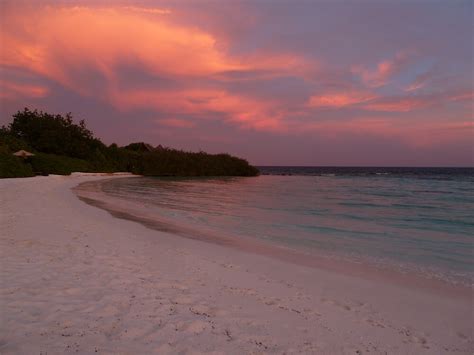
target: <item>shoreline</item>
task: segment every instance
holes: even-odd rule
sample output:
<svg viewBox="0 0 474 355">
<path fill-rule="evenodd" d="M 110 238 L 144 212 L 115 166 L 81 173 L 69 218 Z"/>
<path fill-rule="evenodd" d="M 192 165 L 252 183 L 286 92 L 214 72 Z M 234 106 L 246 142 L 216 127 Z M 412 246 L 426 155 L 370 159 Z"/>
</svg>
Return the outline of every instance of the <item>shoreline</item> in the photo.
<svg viewBox="0 0 474 355">
<path fill-rule="evenodd" d="M 382 267 L 363 261 L 359 262 L 335 257 L 324 257 L 320 255 L 313 255 L 305 254 L 296 250 L 242 237 L 238 239 L 227 236 L 200 232 L 195 230 L 176 226 L 166 222 L 159 221 L 151 215 L 145 214 L 141 211 L 135 210 L 126 205 L 134 206 L 132 202 L 128 200 L 125 205 L 121 199 L 106 195 L 101 189 L 101 185 L 105 180 L 90 182 L 84 182 L 72 188 L 73 191 L 80 200 L 92 206 L 106 211 L 114 217 L 138 223 L 152 230 L 171 233 L 184 238 L 193 239 L 208 243 L 212 243 L 244 252 L 265 256 L 293 264 L 339 273 L 348 276 L 364 278 L 375 281 L 392 282 L 403 287 L 416 288 L 430 292 L 435 292 L 462 299 L 468 300 L 472 298 L 472 285 L 457 284 L 441 279 L 426 276 L 420 273 L 401 272 L 388 266 Z"/>
<path fill-rule="evenodd" d="M 114 217 L 104 210 L 92 207 L 77 198 L 71 189 L 83 182 L 104 179 L 110 176 L 51 176 L 0 180 L 2 205 L 1 260 L 1 324 L 0 351 L 5 354 L 38 352 L 59 353 L 230 353 L 323 353 L 340 354 L 369 353 L 412 354 L 472 353 L 473 346 L 471 318 L 472 303 L 463 297 L 390 283 L 378 278 L 374 279 L 301 265 L 259 254 L 245 252 L 237 249 L 149 229 L 138 223 Z"/>
</svg>

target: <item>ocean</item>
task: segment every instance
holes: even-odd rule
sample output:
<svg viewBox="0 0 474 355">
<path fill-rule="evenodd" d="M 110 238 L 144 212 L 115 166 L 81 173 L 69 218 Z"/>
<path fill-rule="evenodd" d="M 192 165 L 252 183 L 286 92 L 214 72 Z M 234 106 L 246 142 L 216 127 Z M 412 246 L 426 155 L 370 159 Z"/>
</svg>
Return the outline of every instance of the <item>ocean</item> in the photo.
<svg viewBox="0 0 474 355">
<path fill-rule="evenodd" d="M 142 177 L 106 180 L 100 184 L 105 194 L 139 205 L 160 222 L 173 227 L 165 230 L 179 230 L 180 225 L 200 233 L 209 233 L 253 240 L 290 249 L 310 256 L 354 261 L 377 267 L 390 268 L 403 272 L 418 273 L 424 277 L 441 279 L 453 283 L 472 285 L 474 270 L 473 254 L 474 230 L 474 168 L 387 168 L 333 167 L 259 167 L 261 175 L 257 177 L 175 178 Z"/>
</svg>

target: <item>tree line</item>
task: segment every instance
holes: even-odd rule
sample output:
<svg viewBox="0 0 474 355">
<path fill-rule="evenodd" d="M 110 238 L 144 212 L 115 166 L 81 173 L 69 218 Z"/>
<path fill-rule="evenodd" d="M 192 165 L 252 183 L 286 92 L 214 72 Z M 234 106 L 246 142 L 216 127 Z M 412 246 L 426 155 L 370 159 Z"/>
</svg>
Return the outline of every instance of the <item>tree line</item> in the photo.
<svg viewBox="0 0 474 355">
<path fill-rule="evenodd" d="M 66 175 L 76 171 L 87 172 L 111 172 L 126 171 L 136 174 L 151 176 L 256 176 L 260 172 L 245 160 L 226 154 L 210 154 L 203 152 L 190 152 L 159 146 L 154 147 L 144 142 L 133 143 L 122 147 L 112 144 L 108 146 L 95 137 L 92 131 L 87 128 L 83 120 L 75 123 L 71 114 L 61 115 L 55 115 L 26 108 L 13 115 L 13 121 L 7 126 L 0 127 L 0 177 L 9 177 L 32 176 L 36 174 L 61 174 Z M 36 155 L 26 159 L 13 156 L 12 153 L 24 149 Z"/>
</svg>

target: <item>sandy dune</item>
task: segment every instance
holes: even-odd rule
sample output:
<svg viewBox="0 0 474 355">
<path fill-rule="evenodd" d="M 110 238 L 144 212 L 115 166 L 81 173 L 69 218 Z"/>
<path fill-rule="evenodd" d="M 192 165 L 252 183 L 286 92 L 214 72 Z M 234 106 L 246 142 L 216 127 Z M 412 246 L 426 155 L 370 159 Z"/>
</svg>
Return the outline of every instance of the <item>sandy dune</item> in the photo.
<svg viewBox="0 0 474 355">
<path fill-rule="evenodd" d="M 220 354 L 267 353 L 364 354 L 428 354 L 473 353 L 472 318 L 473 307 L 470 298 L 444 295 L 426 290 L 311 268 L 200 241 L 183 238 L 149 229 L 137 223 L 115 218 L 106 212 L 81 202 L 70 190 L 74 185 L 102 177 L 77 175 L 69 177 L 56 176 L 0 180 L 1 220 L 0 243 L 0 354 L 51 354 L 74 353 L 88 354 L 211 353 Z"/>
</svg>

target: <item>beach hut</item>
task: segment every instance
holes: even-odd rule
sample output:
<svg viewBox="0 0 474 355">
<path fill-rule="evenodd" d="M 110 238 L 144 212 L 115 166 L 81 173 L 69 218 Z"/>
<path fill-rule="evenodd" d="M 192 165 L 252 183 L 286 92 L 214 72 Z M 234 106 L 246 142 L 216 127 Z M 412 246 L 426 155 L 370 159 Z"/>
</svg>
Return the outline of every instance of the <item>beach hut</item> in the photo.
<svg viewBox="0 0 474 355">
<path fill-rule="evenodd" d="M 15 156 L 20 157 L 21 157 L 25 159 L 29 157 L 34 156 L 34 154 L 30 152 L 24 150 L 20 150 L 12 154 Z"/>
</svg>

